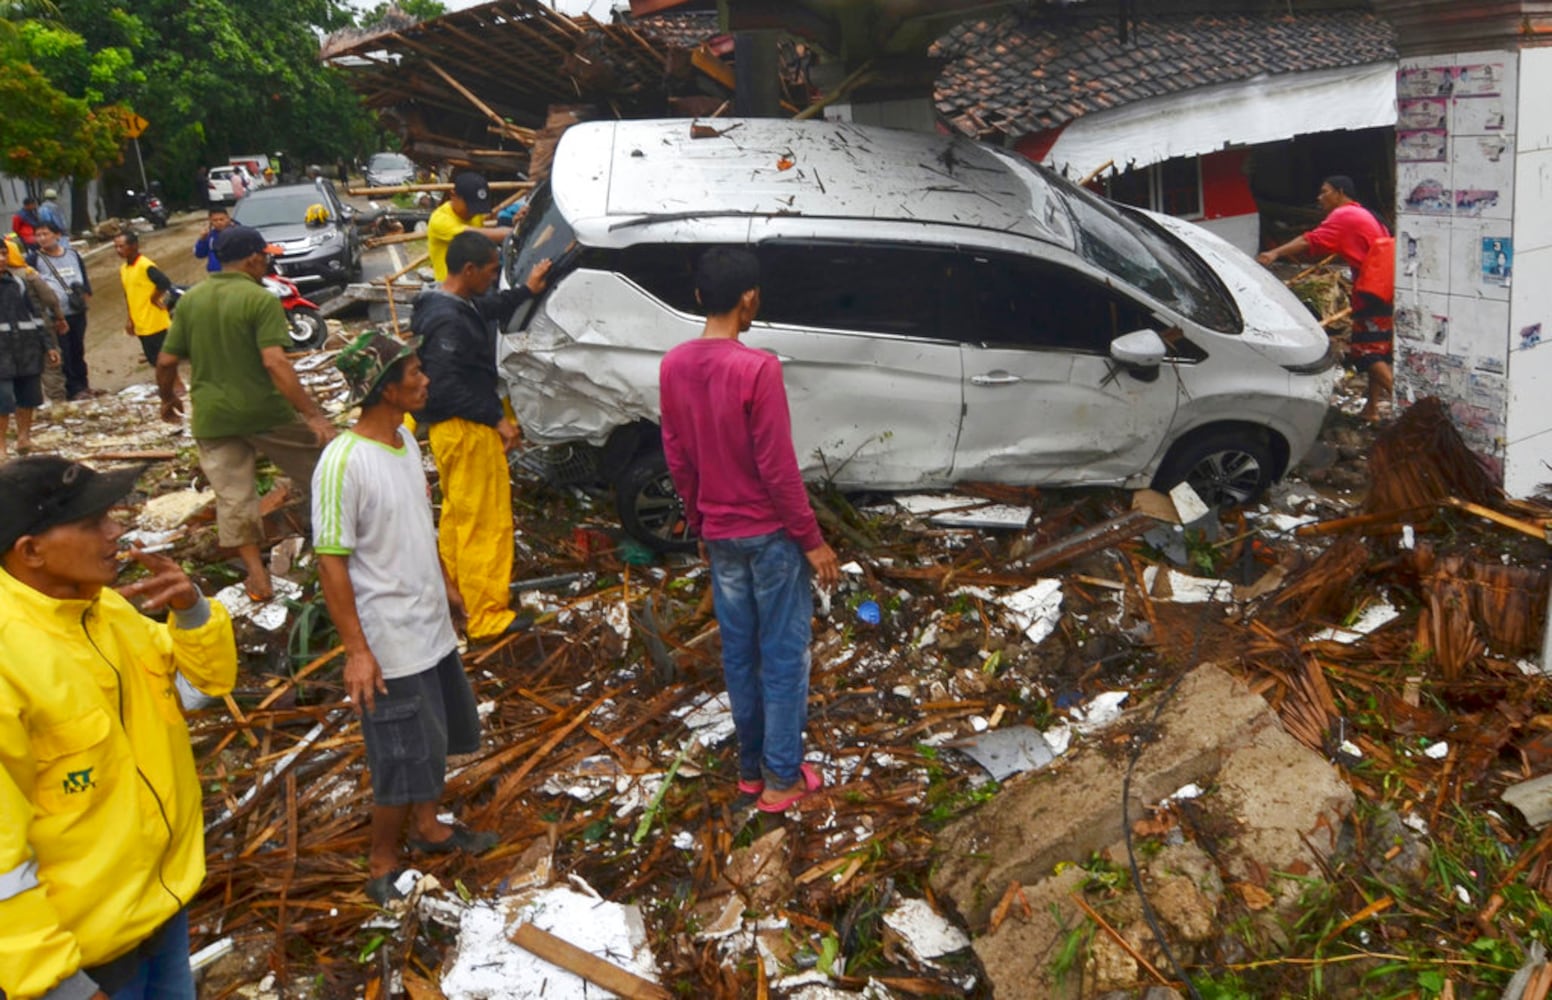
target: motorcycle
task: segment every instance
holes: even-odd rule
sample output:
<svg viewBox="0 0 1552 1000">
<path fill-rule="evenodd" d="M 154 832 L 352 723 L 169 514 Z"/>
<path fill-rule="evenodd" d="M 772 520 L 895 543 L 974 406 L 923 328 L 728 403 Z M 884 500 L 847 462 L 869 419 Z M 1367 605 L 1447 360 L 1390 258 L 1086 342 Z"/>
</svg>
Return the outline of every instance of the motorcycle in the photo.
<svg viewBox="0 0 1552 1000">
<path fill-rule="evenodd" d="M 162 229 L 168 225 L 169 213 L 164 200 L 156 192 L 140 192 L 130 189 L 125 192 L 132 211 L 146 218 L 152 225 L 154 229 Z"/>
<path fill-rule="evenodd" d="M 322 347 L 328 336 L 327 326 L 316 304 L 303 296 L 295 283 L 276 273 L 272 270 L 260 280 L 265 290 L 276 297 L 286 312 L 293 349 L 298 350 L 314 350 Z"/>
</svg>

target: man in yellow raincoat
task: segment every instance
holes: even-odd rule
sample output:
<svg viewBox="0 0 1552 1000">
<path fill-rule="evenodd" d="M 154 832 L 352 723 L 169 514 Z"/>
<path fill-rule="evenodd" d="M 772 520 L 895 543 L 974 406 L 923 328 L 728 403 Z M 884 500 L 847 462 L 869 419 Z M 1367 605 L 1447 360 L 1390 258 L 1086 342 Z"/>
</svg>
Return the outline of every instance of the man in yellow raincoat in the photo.
<svg viewBox="0 0 1552 1000">
<path fill-rule="evenodd" d="M 173 560 L 134 549 L 129 553 L 150 575 L 115 592 L 122 531 L 111 511 L 133 487 L 139 467 L 101 473 L 56 456 L 33 456 L 0 465 L 0 988 L 10 1000 L 83 1000 L 103 996 L 194 1000 L 186 910 L 205 877 L 201 792 L 178 694 L 184 684 L 214 696 L 231 691 L 237 666 L 232 623 L 220 605 L 207 601 Z M 130 600 L 146 611 L 171 610 L 167 625 L 144 616 Z"/>
<path fill-rule="evenodd" d="M 428 436 L 444 497 L 438 544 L 442 563 L 465 601 L 468 615 L 467 632 L 471 641 L 485 641 L 529 626 L 509 606 L 514 547 L 510 473 L 505 454 L 520 442 L 519 427 L 503 412 L 496 361 L 496 332 L 521 304 L 544 289 L 551 262 L 537 263 L 522 286 L 487 295 L 499 272 L 497 248 L 479 232 L 467 231 L 453 236 L 447 252 L 448 278 L 440 285 L 422 293 L 415 299 L 412 330 L 421 337 L 420 360 L 431 381 L 426 407 L 416 418 L 429 427 Z"/>
</svg>

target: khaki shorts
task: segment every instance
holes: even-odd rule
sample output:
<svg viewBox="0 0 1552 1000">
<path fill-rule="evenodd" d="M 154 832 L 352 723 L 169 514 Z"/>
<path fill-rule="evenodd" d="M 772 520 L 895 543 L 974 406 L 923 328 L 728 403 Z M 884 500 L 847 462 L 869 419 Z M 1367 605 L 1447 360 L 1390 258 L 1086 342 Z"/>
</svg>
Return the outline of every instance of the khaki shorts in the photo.
<svg viewBox="0 0 1552 1000">
<path fill-rule="evenodd" d="M 248 435 L 197 440 L 201 468 L 215 491 L 218 545 L 229 548 L 262 543 L 264 539 L 256 474 L 256 458 L 261 454 L 273 461 L 292 482 L 292 500 L 300 502 L 304 512 L 310 508 L 307 502 L 314 470 L 322 450 L 312 430 L 299 420 L 264 432 Z"/>
</svg>

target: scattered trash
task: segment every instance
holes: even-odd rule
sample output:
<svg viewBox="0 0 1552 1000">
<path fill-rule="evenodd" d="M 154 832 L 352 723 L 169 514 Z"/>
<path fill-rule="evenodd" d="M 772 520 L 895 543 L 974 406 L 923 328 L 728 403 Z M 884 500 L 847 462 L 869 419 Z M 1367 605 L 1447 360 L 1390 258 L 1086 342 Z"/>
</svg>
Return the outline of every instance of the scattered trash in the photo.
<svg viewBox="0 0 1552 1000">
<path fill-rule="evenodd" d="M 1056 579 L 1042 579 L 1031 586 L 999 598 L 1000 603 L 1009 611 L 1016 625 L 1032 643 L 1040 643 L 1054 631 L 1060 618 L 1063 597 L 1061 581 Z"/>
<path fill-rule="evenodd" d="M 234 584 L 219 591 L 213 598 L 225 607 L 232 618 L 246 620 L 263 631 L 273 632 L 284 626 L 290 614 L 289 602 L 300 601 L 303 591 L 300 585 L 283 577 L 273 577 L 272 582 L 274 596 L 267 601 L 257 602 L 248 597 L 244 584 Z"/>
<path fill-rule="evenodd" d="M 588 1000 L 599 996 L 598 988 L 573 971 L 560 967 L 511 940 L 511 934 L 528 924 L 636 977 L 655 981 L 656 968 L 639 909 L 614 903 L 568 887 L 554 887 L 472 904 L 464 912 L 455 949 L 445 967 L 438 986 L 448 1000 Z"/>
<path fill-rule="evenodd" d="M 1045 767 L 1057 756 L 1040 732 L 1029 726 L 1020 725 L 982 733 L 973 739 L 952 744 L 957 749 L 973 759 L 995 780 L 1000 782 L 1016 774 Z"/>
<path fill-rule="evenodd" d="M 884 924 L 901 937 L 902 944 L 917 961 L 927 961 L 970 947 L 970 937 L 962 930 L 937 913 L 925 899 L 910 898 L 904 900 L 883 915 Z"/>
<path fill-rule="evenodd" d="M 1121 691 L 1107 691 L 1095 696 L 1086 705 L 1075 707 L 1070 711 L 1075 728 L 1082 733 L 1091 732 L 1109 725 L 1122 715 L 1121 707 L 1131 692 Z"/>
<path fill-rule="evenodd" d="M 1350 645 L 1400 617 L 1401 612 L 1387 602 L 1382 601 L 1365 607 L 1355 620 L 1349 626 L 1342 628 L 1329 628 L 1321 630 L 1310 637 L 1310 641 L 1331 641 Z"/>
</svg>

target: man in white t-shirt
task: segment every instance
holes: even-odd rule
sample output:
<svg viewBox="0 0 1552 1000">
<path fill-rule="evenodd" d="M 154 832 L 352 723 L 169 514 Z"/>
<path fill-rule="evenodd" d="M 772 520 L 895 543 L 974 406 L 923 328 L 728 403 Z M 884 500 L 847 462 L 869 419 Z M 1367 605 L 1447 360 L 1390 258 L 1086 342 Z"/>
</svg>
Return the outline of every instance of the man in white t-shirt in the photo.
<svg viewBox="0 0 1552 1000">
<path fill-rule="evenodd" d="M 497 835 L 437 820 L 448 755 L 474 752 L 480 745 L 480 726 L 474 695 L 458 655 L 453 618 L 464 618 L 463 600 L 440 564 L 428 488 L 419 448 L 403 424 L 405 414 L 425 407 L 428 382 L 416 354 L 418 339 L 405 343 L 369 330 L 335 359 L 362 410 L 354 428 L 336 437 L 323 452 L 312 480 L 314 541 L 327 608 L 346 648 L 346 694 L 359 710 L 374 798 L 367 895 L 381 905 L 401 897 L 399 853 L 407 819 L 409 849 L 421 853 L 486 852 L 497 844 Z"/>
</svg>

